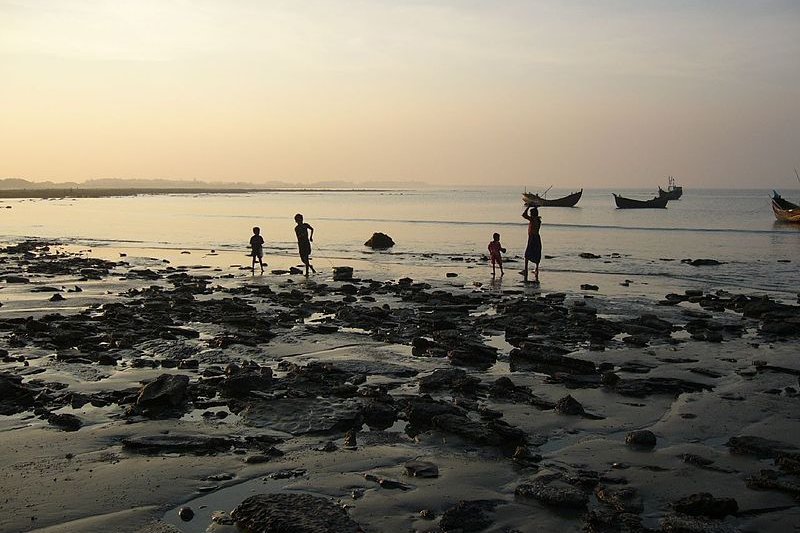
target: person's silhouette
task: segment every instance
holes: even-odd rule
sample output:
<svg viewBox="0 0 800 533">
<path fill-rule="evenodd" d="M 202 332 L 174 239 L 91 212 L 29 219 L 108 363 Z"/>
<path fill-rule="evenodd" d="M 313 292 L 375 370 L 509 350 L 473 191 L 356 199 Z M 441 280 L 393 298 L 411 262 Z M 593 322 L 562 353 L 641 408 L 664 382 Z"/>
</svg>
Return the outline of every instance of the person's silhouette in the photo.
<svg viewBox="0 0 800 533">
<path fill-rule="evenodd" d="M 258 260 L 262 273 L 264 272 L 263 255 L 263 250 L 264 240 L 260 233 L 260 227 L 252 227 L 253 235 L 250 239 L 249 243 L 251 248 L 252 264 L 251 268 L 254 274 L 256 261 Z"/>
<path fill-rule="evenodd" d="M 309 268 L 312 272 L 316 272 L 314 268 L 310 263 L 311 245 L 310 243 L 313 242 L 313 237 L 314 229 L 308 224 L 304 222 L 303 215 L 299 213 L 295 215 L 294 219 L 296 223 L 295 232 L 297 237 L 299 253 L 301 260 L 305 266 L 305 275 L 309 276 Z"/>
</svg>

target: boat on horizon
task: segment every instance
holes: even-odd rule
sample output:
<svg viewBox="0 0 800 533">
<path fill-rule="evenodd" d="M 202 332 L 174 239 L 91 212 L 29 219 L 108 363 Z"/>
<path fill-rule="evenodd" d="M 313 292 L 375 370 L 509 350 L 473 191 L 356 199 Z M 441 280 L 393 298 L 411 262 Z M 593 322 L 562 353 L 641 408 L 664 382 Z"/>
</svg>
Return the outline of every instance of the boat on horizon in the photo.
<svg viewBox="0 0 800 533">
<path fill-rule="evenodd" d="M 655 197 L 649 200 L 640 200 L 627 198 L 612 192 L 617 208 L 622 209 L 662 208 L 666 208 L 669 200 L 667 197 Z"/>
<path fill-rule="evenodd" d="M 525 192 L 522 195 L 524 204 L 527 206 L 546 207 L 574 207 L 580 199 L 582 195 L 583 189 L 581 190 L 560 198 L 552 199 L 548 199 L 544 198 L 538 194 Z"/>
<path fill-rule="evenodd" d="M 800 223 L 800 206 L 782 198 L 780 194 L 773 190 L 773 195 L 771 199 L 771 203 L 774 214 L 776 218 L 779 222 L 796 223 Z"/>
<path fill-rule="evenodd" d="M 674 177 L 670 176 L 668 178 L 668 188 L 665 190 L 658 186 L 658 197 L 665 197 L 669 200 L 676 200 L 681 198 L 683 190 L 682 191 L 682 186 L 675 185 L 675 181 Z"/>
</svg>

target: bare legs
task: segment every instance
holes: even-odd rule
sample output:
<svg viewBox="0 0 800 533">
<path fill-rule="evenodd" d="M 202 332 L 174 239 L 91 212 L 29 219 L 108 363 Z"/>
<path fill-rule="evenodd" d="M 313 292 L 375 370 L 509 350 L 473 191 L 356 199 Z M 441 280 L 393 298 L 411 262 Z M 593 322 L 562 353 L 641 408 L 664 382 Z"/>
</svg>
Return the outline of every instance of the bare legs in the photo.
<svg viewBox="0 0 800 533">
<path fill-rule="evenodd" d="M 539 263 L 534 263 L 534 268 L 533 272 L 534 274 L 534 278 L 533 283 L 539 283 Z M 525 258 L 525 264 L 524 269 L 522 273 L 524 277 L 524 281 L 527 282 L 528 280 L 529 260 Z"/>
<path fill-rule="evenodd" d="M 309 257 L 305 256 L 300 258 L 305 266 L 305 277 L 309 276 L 309 268 L 312 272 L 316 273 L 316 271 L 312 265 L 311 266 L 310 261 Z"/>
</svg>

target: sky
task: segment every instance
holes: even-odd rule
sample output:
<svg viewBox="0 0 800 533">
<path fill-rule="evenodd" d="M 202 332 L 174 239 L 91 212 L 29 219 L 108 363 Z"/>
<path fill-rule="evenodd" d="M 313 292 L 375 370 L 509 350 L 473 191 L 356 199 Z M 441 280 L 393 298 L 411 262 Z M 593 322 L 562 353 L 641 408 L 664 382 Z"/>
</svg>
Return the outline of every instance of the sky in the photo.
<svg viewBox="0 0 800 533">
<path fill-rule="evenodd" d="M 0 0 L 0 177 L 63 181 L 113 177 L 262 182 L 277 180 L 305 183 L 324 180 L 415 180 L 437 185 L 487 185 L 579 187 L 652 187 L 672 175 L 689 187 L 786 187 L 797 183 L 792 168 L 800 166 L 800 2 L 793 0 L 584 0 L 380 0 L 360 1 L 136 0 Z"/>
</svg>

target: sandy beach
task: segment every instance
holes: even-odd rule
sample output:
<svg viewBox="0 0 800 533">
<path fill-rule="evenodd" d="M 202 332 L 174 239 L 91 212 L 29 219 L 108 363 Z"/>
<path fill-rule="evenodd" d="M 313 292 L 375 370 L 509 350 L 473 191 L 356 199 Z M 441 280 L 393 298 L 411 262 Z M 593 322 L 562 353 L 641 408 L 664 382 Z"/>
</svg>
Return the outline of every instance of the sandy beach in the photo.
<svg viewBox="0 0 800 533">
<path fill-rule="evenodd" d="M 796 343 L 800 330 L 800 306 L 751 294 L 734 294 L 707 287 L 666 287 L 646 280 L 562 275 L 540 287 L 522 284 L 512 262 L 502 282 L 485 283 L 487 265 L 479 260 L 443 271 L 386 272 L 364 260 L 337 263 L 354 267 L 352 280 L 317 261 L 319 273 L 307 279 L 288 270 L 297 265 L 290 255 L 271 260 L 266 275 L 252 276 L 240 255 L 204 252 L 140 255 L 109 247 L 90 251 L 48 242 L 8 243 L 0 252 L 0 471 L 1 531 L 102 531 L 227 532 L 285 527 L 297 531 L 705 531 L 792 532 L 800 521 L 800 436 L 797 432 L 798 374 Z"/>
</svg>

